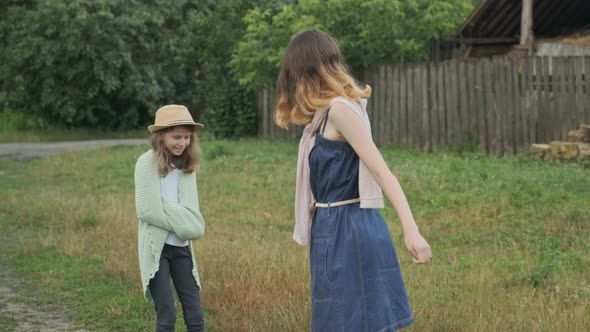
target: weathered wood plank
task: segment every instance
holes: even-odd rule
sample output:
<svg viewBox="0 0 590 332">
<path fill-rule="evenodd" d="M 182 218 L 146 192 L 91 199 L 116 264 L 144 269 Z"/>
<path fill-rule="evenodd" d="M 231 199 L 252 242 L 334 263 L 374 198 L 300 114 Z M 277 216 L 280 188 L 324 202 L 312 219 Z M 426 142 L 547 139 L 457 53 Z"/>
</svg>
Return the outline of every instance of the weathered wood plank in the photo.
<svg viewBox="0 0 590 332">
<path fill-rule="evenodd" d="M 387 76 L 386 69 L 387 69 L 385 65 L 381 65 L 377 67 L 378 71 L 379 93 L 379 128 L 380 144 L 383 144 L 387 142 L 387 134 L 385 130 L 385 126 L 387 122 L 387 112 L 388 112 L 386 104 L 387 94 Z"/>
<path fill-rule="evenodd" d="M 385 114 L 384 126 L 385 134 L 385 144 L 391 145 L 393 142 L 393 124 L 392 122 L 393 114 L 395 111 L 393 105 L 393 65 L 385 65 L 386 79 L 385 77 L 386 87 L 384 92 L 385 94 L 385 106 L 384 104 Z"/>
<path fill-rule="evenodd" d="M 457 114 L 460 127 L 459 136 L 459 142 L 462 146 L 467 143 L 470 136 L 469 130 L 470 114 L 468 111 L 468 85 L 467 66 L 465 62 L 461 62 L 457 64 L 458 75 L 457 73 L 458 87 L 458 97 Z"/>
<path fill-rule="evenodd" d="M 562 131 L 561 133 L 564 140 L 566 140 L 568 136 L 568 131 L 578 129 L 579 123 L 577 115 L 576 94 L 576 75 L 575 61 L 574 57 L 566 57 L 565 60 L 566 67 L 565 71 L 567 96 L 567 108 L 564 113 L 564 117 L 562 125 Z"/>
<path fill-rule="evenodd" d="M 520 137 L 520 146 L 518 147 L 518 151 L 524 151 L 528 149 L 531 143 L 529 140 L 529 122 L 528 118 L 529 114 L 529 110 L 527 106 L 528 97 L 528 78 L 529 74 L 527 70 L 527 66 L 528 58 L 521 58 L 518 63 L 519 86 L 520 92 L 518 95 L 520 106 L 519 104 L 520 112 L 520 128 L 518 133 Z"/>
<path fill-rule="evenodd" d="M 392 109 L 393 113 L 393 137 L 393 143 L 396 145 L 402 145 L 401 140 L 400 123 L 402 106 L 401 89 L 402 84 L 401 77 L 401 66 L 397 65 L 393 66 L 394 72 L 393 77 L 394 83 L 393 87 L 394 97 L 394 108 Z"/>
<path fill-rule="evenodd" d="M 428 83 L 428 66 L 421 65 L 419 69 L 421 96 L 420 115 L 418 123 L 420 128 L 421 144 L 420 148 L 424 151 L 431 151 L 430 132 L 429 98 Z"/>
<path fill-rule="evenodd" d="M 583 101 L 584 93 L 584 80 L 583 82 L 584 74 L 584 58 L 580 56 L 573 57 L 573 67 L 574 83 L 575 85 L 574 90 L 575 110 L 572 123 L 572 129 L 578 129 L 579 125 L 584 119 L 584 99 Z"/>
<path fill-rule="evenodd" d="M 561 57 L 559 58 L 554 58 L 554 68 L 558 72 L 559 86 L 560 88 L 556 93 L 555 90 L 553 94 L 555 101 L 556 108 L 552 113 L 553 124 L 558 124 L 556 128 L 552 125 L 556 130 L 553 132 L 553 136 L 560 140 L 567 140 L 567 130 L 571 96 L 570 92 L 569 73 L 569 62 L 567 57 Z"/>
<path fill-rule="evenodd" d="M 512 105 L 510 101 L 510 91 L 512 88 L 511 84 L 510 63 L 504 58 L 498 59 L 499 80 L 499 93 L 497 96 L 498 105 L 499 123 L 501 130 L 502 153 L 506 155 L 511 153 L 510 149 L 511 133 L 510 119 L 512 109 Z"/>
<path fill-rule="evenodd" d="M 444 71 L 445 89 L 444 88 L 445 96 L 445 131 L 448 145 L 452 145 L 455 144 L 454 123 L 454 112 L 453 107 L 454 91 L 452 87 L 453 83 L 451 64 L 447 62 L 443 64 Z"/>
<path fill-rule="evenodd" d="M 468 133 L 472 147 L 477 147 L 479 143 L 478 132 L 478 113 L 476 107 L 476 76 L 475 67 L 472 61 L 470 61 L 465 63 L 466 69 L 466 90 L 465 92 L 467 95 L 466 99 L 467 103 L 466 108 L 468 115 L 468 120 L 467 127 Z"/>
<path fill-rule="evenodd" d="M 455 146 L 460 146 L 462 142 L 461 141 L 461 119 L 459 116 L 459 78 L 457 74 L 458 69 L 457 63 L 451 62 L 449 64 L 450 76 L 449 74 L 450 79 L 449 86 L 451 91 L 450 116 L 451 123 L 447 123 L 447 127 L 452 128 L 451 137 L 452 144 Z"/>
<path fill-rule="evenodd" d="M 559 127 L 554 125 L 557 117 L 556 111 L 558 106 L 556 100 L 556 94 L 553 87 L 553 78 L 558 71 L 559 67 L 556 68 L 555 62 L 549 57 L 543 57 L 544 78 L 546 79 L 547 84 L 545 84 L 546 92 L 545 94 L 546 100 L 544 111 L 546 115 L 544 125 L 547 136 L 547 142 L 554 140 L 559 139 Z"/>
<path fill-rule="evenodd" d="M 512 95 L 511 102 L 513 106 L 512 114 L 513 113 L 512 119 L 513 125 L 512 129 L 513 139 L 513 153 L 516 153 L 520 151 L 523 144 L 521 134 L 523 131 L 521 123 L 522 123 L 522 110 L 520 101 L 522 100 L 521 91 L 521 80 L 520 80 L 522 71 L 521 64 L 523 59 L 517 59 L 514 61 L 512 61 L 512 68 L 511 72 L 512 76 L 512 80 L 514 89 Z"/>
<path fill-rule="evenodd" d="M 527 111 L 527 133 L 528 141 L 529 145 L 537 142 L 536 130 L 537 116 L 538 115 L 536 106 L 537 104 L 537 96 L 536 91 L 534 87 L 534 81 L 535 57 L 528 57 L 525 64 L 526 70 L 527 75 L 525 80 L 526 86 L 526 91 L 525 108 Z"/>
<path fill-rule="evenodd" d="M 422 81 L 421 83 L 420 66 L 415 64 L 412 69 L 414 93 L 414 107 L 411 112 L 412 114 L 412 127 L 411 131 L 413 140 L 412 141 L 412 147 L 417 149 L 421 148 L 422 135 L 421 134 L 421 127 L 419 123 L 421 115 L 421 100 L 423 96 L 421 87 Z"/>
<path fill-rule="evenodd" d="M 369 114 L 373 139 L 376 143 L 380 145 L 378 136 L 379 132 L 378 120 L 379 116 L 379 102 L 378 97 L 380 93 L 380 88 L 377 80 L 377 76 L 375 73 L 377 69 L 377 65 L 368 65 L 369 76 L 369 80 L 372 90 L 371 97 L 368 103 L 367 110 Z"/>
<path fill-rule="evenodd" d="M 499 123 L 498 106 L 497 98 L 499 91 L 499 84 L 498 69 L 497 69 L 494 61 L 490 61 L 489 66 L 489 77 L 490 87 L 488 95 L 489 99 L 488 112 L 488 129 L 491 149 L 491 153 L 498 155 L 502 155 L 501 134 L 501 124 Z"/>
<path fill-rule="evenodd" d="M 409 91 L 412 87 L 411 82 L 412 80 L 409 65 L 404 64 L 402 67 L 402 108 L 400 114 L 400 131 L 402 139 L 402 144 L 406 146 L 410 144 L 408 128 L 408 114 L 412 104 L 412 95 L 411 91 Z"/>
<path fill-rule="evenodd" d="M 432 151 L 436 151 L 439 147 L 438 130 L 438 123 L 437 125 L 438 117 L 437 107 L 438 102 L 437 95 L 437 71 L 438 65 L 431 63 L 429 65 L 428 74 L 429 106 L 428 106 L 430 129 L 429 137 Z"/>
<path fill-rule="evenodd" d="M 406 132 L 407 138 L 406 138 L 408 146 L 414 146 L 414 132 L 413 130 L 414 126 L 415 104 L 415 98 L 414 75 L 414 65 L 407 65 L 407 72 L 408 78 L 407 85 L 408 87 L 406 92 L 408 97 L 408 106 L 406 112 Z"/>
<path fill-rule="evenodd" d="M 544 76 L 546 71 L 545 66 L 547 63 L 542 56 L 535 59 L 535 75 L 536 81 L 537 103 L 537 128 L 536 126 L 537 134 L 537 143 L 547 143 L 549 140 L 549 136 L 545 129 L 546 115 L 545 110 L 547 101 L 548 103 L 548 98 L 546 98 L 546 85 L 548 85 Z"/>
<path fill-rule="evenodd" d="M 445 90 L 445 76 L 444 63 L 437 63 L 437 109 L 436 111 L 438 120 L 436 124 L 437 126 L 437 131 L 438 135 L 437 138 L 439 142 L 439 147 L 447 144 L 445 122 L 446 124 L 446 116 L 445 109 L 446 111 Z"/>
<path fill-rule="evenodd" d="M 505 95 L 503 99 L 505 99 L 505 104 L 504 113 L 506 129 L 506 145 L 505 147 L 506 153 L 515 154 L 516 149 L 515 128 L 515 120 L 518 110 L 514 102 L 514 96 L 517 89 L 513 74 L 515 70 L 514 61 L 503 59 L 503 63 L 505 74 Z"/>
<path fill-rule="evenodd" d="M 489 152 L 488 135 L 486 114 L 485 81 L 486 83 L 485 70 L 486 64 L 483 62 L 473 62 L 475 78 L 475 88 L 473 93 L 475 106 L 477 113 L 477 127 L 479 138 L 479 150 L 487 153 Z"/>
</svg>

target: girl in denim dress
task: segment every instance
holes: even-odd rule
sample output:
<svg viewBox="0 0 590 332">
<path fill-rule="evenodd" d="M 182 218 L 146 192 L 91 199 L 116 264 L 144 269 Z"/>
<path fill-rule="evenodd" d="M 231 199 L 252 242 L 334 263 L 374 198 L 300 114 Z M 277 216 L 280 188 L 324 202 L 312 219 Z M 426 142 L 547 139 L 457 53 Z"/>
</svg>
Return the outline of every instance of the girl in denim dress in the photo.
<svg viewBox="0 0 590 332">
<path fill-rule="evenodd" d="M 372 140 L 366 106 L 371 91 L 370 87 L 360 88 L 348 72 L 336 41 L 326 33 L 314 29 L 299 33 L 292 38 L 286 50 L 277 82 L 277 103 L 275 120 L 278 125 L 285 128 L 291 123 L 306 125 L 300 144 L 297 178 L 295 240 L 302 245 L 310 243 L 312 315 L 312 331 L 322 332 L 337 331 L 363 332 L 394 331 L 409 325 L 414 321 L 395 250 L 387 227 L 377 208 L 383 207 L 383 191 L 400 216 L 406 246 L 416 263 L 427 263 L 431 257 L 431 248 L 419 231 L 399 182 L 389 169 Z"/>
</svg>

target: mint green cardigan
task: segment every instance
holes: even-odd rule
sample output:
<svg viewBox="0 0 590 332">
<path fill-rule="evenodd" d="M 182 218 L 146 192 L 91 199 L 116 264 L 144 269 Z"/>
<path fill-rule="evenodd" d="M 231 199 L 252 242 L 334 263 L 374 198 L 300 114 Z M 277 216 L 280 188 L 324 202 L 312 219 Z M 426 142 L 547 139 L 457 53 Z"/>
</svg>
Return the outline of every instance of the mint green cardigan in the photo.
<svg viewBox="0 0 590 332">
<path fill-rule="evenodd" d="M 150 281 L 158 270 L 160 257 L 167 237 L 170 231 L 174 232 L 180 239 L 189 240 L 189 246 L 193 264 L 192 274 L 198 286 L 201 287 L 191 241 L 198 239 L 204 235 L 205 224 L 199 208 L 196 176 L 194 172 L 189 174 L 182 172 L 179 178 L 179 198 L 180 204 L 172 204 L 161 196 L 161 179 L 153 151 L 150 149 L 138 158 L 134 173 L 136 210 L 139 221 L 138 240 L 138 249 L 141 278 L 145 299 L 149 302 L 153 302 L 148 286 Z"/>
</svg>

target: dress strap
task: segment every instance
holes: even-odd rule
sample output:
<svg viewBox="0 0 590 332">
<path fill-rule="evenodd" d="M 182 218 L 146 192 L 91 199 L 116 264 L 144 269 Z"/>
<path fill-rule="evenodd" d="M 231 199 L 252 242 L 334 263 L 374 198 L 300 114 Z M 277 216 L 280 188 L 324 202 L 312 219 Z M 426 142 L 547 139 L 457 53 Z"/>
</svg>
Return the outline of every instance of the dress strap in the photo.
<svg viewBox="0 0 590 332">
<path fill-rule="evenodd" d="M 325 129 L 328 119 L 330 109 L 329 108 L 326 112 L 325 116 L 324 116 L 321 132 L 322 136 L 324 133 Z"/>
</svg>

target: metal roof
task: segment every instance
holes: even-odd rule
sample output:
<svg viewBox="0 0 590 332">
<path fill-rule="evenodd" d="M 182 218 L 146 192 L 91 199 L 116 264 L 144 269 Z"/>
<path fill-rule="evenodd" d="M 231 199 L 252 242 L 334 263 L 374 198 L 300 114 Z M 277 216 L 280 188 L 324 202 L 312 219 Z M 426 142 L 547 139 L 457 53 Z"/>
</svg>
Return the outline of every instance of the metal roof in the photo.
<svg viewBox="0 0 590 332">
<path fill-rule="evenodd" d="M 482 0 L 459 30 L 457 38 L 512 38 L 520 35 L 520 29 L 522 0 Z M 536 37 L 552 37 L 572 32 L 584 28 L 590 27 L 590 0 L 533 0 L 533 30 Z"/>
</svg>

